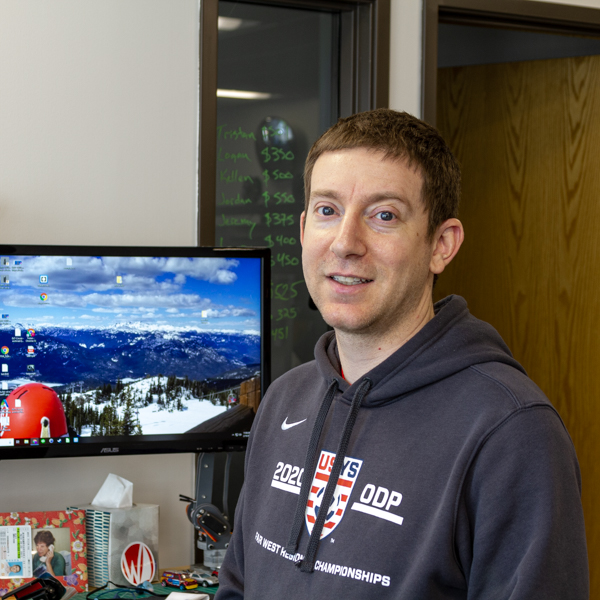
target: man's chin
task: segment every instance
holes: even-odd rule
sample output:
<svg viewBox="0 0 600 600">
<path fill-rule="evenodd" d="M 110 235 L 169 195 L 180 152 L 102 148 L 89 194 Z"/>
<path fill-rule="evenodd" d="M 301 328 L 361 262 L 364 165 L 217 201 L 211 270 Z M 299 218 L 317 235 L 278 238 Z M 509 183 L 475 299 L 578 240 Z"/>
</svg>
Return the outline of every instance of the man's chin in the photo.
<svg viewBox="0 0 600 600">
<path fill-rule="evenodd" d="M 325 321 L 325 322 L 337 332 L 348 334 L 368 334 L 372 332 L 373 326 L 372 318 L 362 317 L 340 314 L 332 315 L 322 315 Z"/>
</svg>

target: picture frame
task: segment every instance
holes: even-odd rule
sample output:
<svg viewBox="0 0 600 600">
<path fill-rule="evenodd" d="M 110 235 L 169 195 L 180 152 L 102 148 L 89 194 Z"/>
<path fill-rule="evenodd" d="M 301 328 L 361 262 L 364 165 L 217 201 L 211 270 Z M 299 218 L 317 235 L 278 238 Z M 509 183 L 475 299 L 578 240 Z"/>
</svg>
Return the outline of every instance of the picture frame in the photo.
<svg viewBox="0 0 600 600">
<path fill-rule="evenodd" d="M 42 572 L 47 571 L 52 574 L 67 588 L 73 588 L 78 592 L 88 592 L 87 547 L 84 510 L 71 509 L 62 511 L 20 512 L 0 513 L 0 532 L 5 528 L 14 528 L 19 527 L 21 532 L 30 527 L 33 577 L 0 577 L 0 596 L 1 596 L 34 579 Z M 45 566 L 50 559 L 50 569 Z M 4 531 L 16 531 L 14 530 L 4 529 Z"/>
</svg>

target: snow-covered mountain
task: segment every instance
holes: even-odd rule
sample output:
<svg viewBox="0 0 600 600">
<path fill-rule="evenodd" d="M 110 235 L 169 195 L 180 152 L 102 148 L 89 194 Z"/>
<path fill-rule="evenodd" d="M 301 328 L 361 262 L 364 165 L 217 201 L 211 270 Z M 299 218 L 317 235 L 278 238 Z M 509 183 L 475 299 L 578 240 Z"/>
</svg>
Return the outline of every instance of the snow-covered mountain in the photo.
<svg viewBox="0 0 600 600">
<path fill-rule="evenodd" d="M 85 437 L 89 436 L 173 434 L 182 433 L 203 422 L 227 410 L 237 399 L 239 387 L 221 393 L 201 392 L 190 382 L 157 376 L 130 381 L 123 381 L 109 391 L 101 388 L 84 392 L 74 392 L 61 395 L 69 421 L 79 434 Z"/>
<path fill-rule="evenodd" d="M 230 372 L 239 372 L 240 379 L 254 372 L 260 361 L 260 337 L 257 333 L 222 332 L 206 332 L 190 328 L 150 327 L 135 322 L 104 329 L 87 328 L 44 327 L 36 332 L 35 340 L 28 340 L 21 343 L 10 342 L 10 379 L 25 377 L 29 380 L 52 382 L 61 386 L 80 382 L 85 389 L 120 379 L 136 379 L 160 374 L 187 377 L 194 380 L 217 379 Z M 35 375 L 27 370 L 27 365 L 35 364 Z M 27 347 L 34 345 L 34 353 L 28 353 Z"/>
</svg>

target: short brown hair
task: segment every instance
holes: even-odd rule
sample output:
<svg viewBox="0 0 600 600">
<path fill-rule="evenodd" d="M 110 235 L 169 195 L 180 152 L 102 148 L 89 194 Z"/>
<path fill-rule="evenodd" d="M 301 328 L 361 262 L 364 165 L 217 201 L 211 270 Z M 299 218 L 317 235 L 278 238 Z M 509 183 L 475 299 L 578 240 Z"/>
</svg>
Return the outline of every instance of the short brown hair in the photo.
<svg viewBox="0 0 600 600">
<path fill-rule="evenodd" d="M 323 153 L 356 148 L 364 148 L 382 152 L 385 158 L 396 159 L 406 159 L 410 165 L 414 165 L 420 169 L 423 179 L 423 201 L 428 214 L 428 236 L 432 236 L 439 225 L 449 218 L 457 216 L 461 190 L 461 176 L 459 164 L 437 129 L 407 113 L 383 108 L 356 114 L 341 119 L 329 129 L 314 143 L 307 156 L 304 173 L 305 197 L 305 210 L 308 210 L 311 188 L 312 171 L 317 160 Z"/>
<path fill-rule="evenodd" d="M 47 545 L 45 546 L 49 546 L 55 543 L 55 539 L 53 535 L 50 531 L 44 530 L 37 533 L 34 538 L 34 544 L 43 543 Z"/>
</svg>

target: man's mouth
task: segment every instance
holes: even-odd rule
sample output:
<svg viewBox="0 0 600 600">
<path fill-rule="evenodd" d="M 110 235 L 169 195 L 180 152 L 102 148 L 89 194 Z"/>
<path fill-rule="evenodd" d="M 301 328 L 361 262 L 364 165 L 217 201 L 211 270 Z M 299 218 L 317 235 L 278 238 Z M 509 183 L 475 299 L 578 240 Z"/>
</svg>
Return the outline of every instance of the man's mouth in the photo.
<svg viewBox="0 0 600 600">
<path fill-rule="evenodd" d="M 335 281 L 344 285 L 356 285 L 370 282 L 370 279 L 365 279 L 357 277 L 350 277 L 344 276 L 334 275 L 330 277 Z"/>
</svg>

